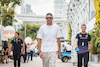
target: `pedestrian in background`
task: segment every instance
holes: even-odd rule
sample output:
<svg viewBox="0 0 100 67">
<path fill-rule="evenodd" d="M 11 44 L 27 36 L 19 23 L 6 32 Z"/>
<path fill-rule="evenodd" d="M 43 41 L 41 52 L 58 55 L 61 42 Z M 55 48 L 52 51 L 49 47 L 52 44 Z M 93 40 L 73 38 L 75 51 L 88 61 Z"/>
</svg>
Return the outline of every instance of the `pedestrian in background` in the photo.
<svg viewBox="0 0 100 67">
<path fill-rule="evenodd" d="M 35 48 L 35 57 L 37 57 L 38 52 L 38 48 L 36 46 Z"/>
<path fill-rule="evenodd" d="M 12 45 L 14 47 L 13 50 L 14 63 L 14 67 L 18 66 L 19 67 L 20 67 L 20 63 L 21 51 L 21 46 L 22 44 L 23 46 L 22 45 L 23 50 L 22 52 L 24 56 L 25 52 L 25 45 L 23 44 L 23 40 L 20 38 L 19 37 L 19 33 L 17 32 L 16 31 L 15 36 L 14 40 L 13 38 L 9 47 L 9 56 L 10 54 L 12 50 L 11 51 Z M 18 65 L 16 65 L 17 62 L 15 61 L 18 61 Z"/>
<path fill-rule="evenodd" d="M 66 52 L 71 52 L 72 47 L 70 43 L 67 43 L 66 48 Z"/>
<path fill-rule="evenodd" d="M 78 56 L 78 67 L 82 67 L 82 58 L 84 58 L 84 67 L 88 67 L 89 56 L 89 52 L 91 49 L 92 44 L 91 43 L 91 36 L 87 33 L 86 32 L 86 25 L 84 23 L 81 27 L 81 29 L 82 31 L 76 35 L 75 44 L 75 49 L 78 48 L 80 50 L 77 52 Z"/>
<path fill-rule="evenodd" d="M 8 56 L 8 47 L 7 42 L 4 42 L 3 51 L 4 52 L 3 59 L 3 64 L 5 59 L 6 59 L 6 63 L 9 63 L 7 62 Z"/>
<path fill-rule="evenodd" d="M 30 50 L 31 58 L 31 62 L 33 59 L 33 51 L 35 48 L 33 44 L 31 44 L 30 46 Z"/>
<path fill-rule="evenodd" d="M 28 42 L 27 47 L 27 63 L 29 61 L 30 53 L 30 46 Z"/>
</svg>

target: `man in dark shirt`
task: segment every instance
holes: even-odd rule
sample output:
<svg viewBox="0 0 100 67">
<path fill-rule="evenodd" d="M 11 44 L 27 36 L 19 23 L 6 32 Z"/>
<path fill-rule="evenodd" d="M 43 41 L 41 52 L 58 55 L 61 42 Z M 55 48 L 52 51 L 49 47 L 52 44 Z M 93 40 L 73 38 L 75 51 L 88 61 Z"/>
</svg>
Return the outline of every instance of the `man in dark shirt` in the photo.
<svg viewBox="0 0 100 67">
<path fill-rule="evenodd" d="M 16 60 L 18 60 L 18 67 L 20 67 L 20 62 L 21 50 L 21 44 L 23 44 L 23 51 L 22 53 L 25 54 L 25 45 L 23 43 L 23 40 L 19 38 L 19 33 L 17 32 L 16 31 L 15 36 L 14 40 L 13 38 L 9 47 L 9 54 L 10 54 L 12 46 L 13 46 L 13 51 L 14 63 L 14 67 L 16 67 Z"/>
<path fill-rule="evenodd" d="M 91 36 L 90 35 L 86 33 L 86 25 L 84 23 L 81 27 L 82 32 L 77 34 L 75 41 L 75 49 L 78 48 L 79 48 L 79 51 L 77 52 L 78 56 L 78 67 L 82 67 L 82 59 L 84 56 L 84 67 L 88 67 L 89 56 L 89 52 L 91 48 L 92 44 L 91 43 Z M 89 47 L 88 48 L 88 46 L 89 46 Z"/>
</svg>

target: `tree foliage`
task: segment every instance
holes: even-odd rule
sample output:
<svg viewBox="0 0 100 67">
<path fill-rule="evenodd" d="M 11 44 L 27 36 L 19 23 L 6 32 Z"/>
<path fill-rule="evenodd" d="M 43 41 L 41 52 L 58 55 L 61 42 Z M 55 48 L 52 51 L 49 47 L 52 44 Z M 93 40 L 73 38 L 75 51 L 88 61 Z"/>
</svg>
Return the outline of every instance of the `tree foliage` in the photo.
<svg viewBox="0 0 100 67">
<path fill-rule="evenodd" d="M 19 6 L 21 2 L 21 0 L 0 0 L 1 5 L 0 8 L 0 17 L 1 15 L 0 19 L 1 20 L 3 21 L 2 25 L 3 23 L 3 26 L 12 25 L 12 24 L 15 19 L 14 18 L 15 12 L 14 11 L 15 7 L 18 3 Z M 10 4 L 11 4 L 11 7 L 7 6 Z M 2 13 L 2 17 L 1 14 L 1 12 Z"/>
<path fill-rule="evenodd" d="M 7 9 L 3 9 L 2 20 L 3 23 L 1 24 L 4 26 L 10 25 L 11 26 L 14 20 L 14 15 L 15 13 L 13 8 L 9 8 L 7 12 Z M 5 11 L 5 12 L 4 13 L 4 11 Z"/>
<path fill-rule="evenodd" d="M 92 54 L 96 54 L 100 53 L 100 0 L 94 0 L 95 4 L 95 9 L 96 13 L 95 17 L 96 19 L 96 23 L 94 24 L 95 28 L 93 30 L 90 34 L 91 34 L 92 41 L 92 45 L 91 52 Z"/>
<path fill-rule="evenodd" d="M 1 4 L 1 6 L 2 6 L 6 5 L 7 7 L 10 3 L 14 3 L 11 5 L 14 7 L 17 3 L 19 6 L 22 0 L 0 0 Z"/>
<path fill-rule="evenodd" d="M 31 37 L 33 41 L 34 40 L 36 39 L 37 31 L 39 30 L 40 26 L 38 25 L 30 25 L 29 22 L 26 26 L 26 37 Z M 25 32 L 25 25 L 23 25 L 21 30 L 19 31 L 20 35 L 21 38 L 24 39 L 25 39 L 25 34 L 24 36 Z"/>
</svg>

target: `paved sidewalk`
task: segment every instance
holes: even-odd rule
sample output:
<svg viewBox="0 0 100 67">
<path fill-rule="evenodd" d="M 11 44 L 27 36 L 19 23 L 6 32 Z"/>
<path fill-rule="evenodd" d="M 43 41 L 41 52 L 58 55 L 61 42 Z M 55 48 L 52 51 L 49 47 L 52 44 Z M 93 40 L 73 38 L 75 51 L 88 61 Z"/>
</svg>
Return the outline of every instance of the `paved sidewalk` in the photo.
<svg viewBox="0 0 100 67">
<path fill-rule="evenodd" d="M 89 65 L 93 67 L 100 67 L 100 62 L 89 62 Z"/>
<path fill-rule="evenodd" d="M 33 61 L 29 61 L 28 63 L 23 63 L 21 62 L 21 67 L 44 67 L 42 66 L 42 59 L 40 57 L 37 57 L 37 58 L 33 57 Z M 60 59 L 57 59 L 57 62 L 56 62 L 56 67 L 78 67 L 75 65 L 75 66 L 73 66 L 73 63 L 69 62 L 67 63 L 62 62 Z M 8 64 L 0 64 L 0 67 L 15 67 L 13 66 L 13 62 L 9 62 Z M 89 67 L 96 67 L 96 66 L 89 66 Z M 98 67 L 98 66 L 97 66 Z M 99 67 L 100 67 L 100 66 Z"/>
</svg>

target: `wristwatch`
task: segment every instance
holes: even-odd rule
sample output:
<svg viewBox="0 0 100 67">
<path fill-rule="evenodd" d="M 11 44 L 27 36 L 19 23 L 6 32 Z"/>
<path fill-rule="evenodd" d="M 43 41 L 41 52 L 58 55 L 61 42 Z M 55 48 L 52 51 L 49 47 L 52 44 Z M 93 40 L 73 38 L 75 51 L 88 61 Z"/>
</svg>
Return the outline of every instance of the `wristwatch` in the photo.
<svg viewBox="0 0 100 67">
<path fill-rule="evenodd" d="M 39 54 L 41 51 L 40 49 Z"/>
</svg>

